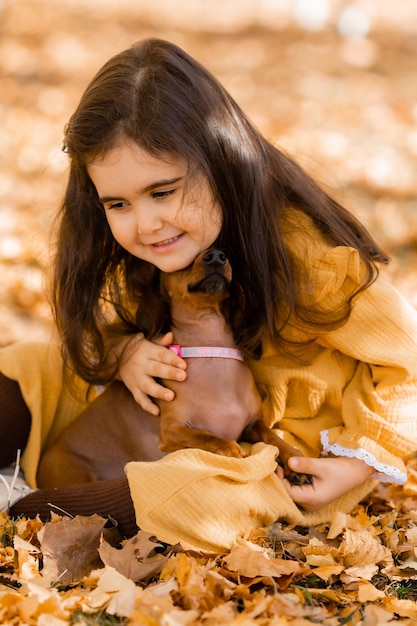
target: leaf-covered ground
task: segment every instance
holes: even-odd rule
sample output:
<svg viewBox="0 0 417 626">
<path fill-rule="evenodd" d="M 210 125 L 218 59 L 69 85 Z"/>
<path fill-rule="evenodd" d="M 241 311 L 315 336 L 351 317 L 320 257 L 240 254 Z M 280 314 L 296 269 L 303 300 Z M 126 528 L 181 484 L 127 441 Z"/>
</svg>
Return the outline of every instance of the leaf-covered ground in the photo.
<svg viewBox="0 0 417 626">
<path fill-rule="evenodd" d="M 119 624 L 145 626 L 227 626 L 305 626 L 313 624 L 379 626 L 396 623 L 417 624 L 417 459 L 409 461 L 410 480 L 404 488 L 380 486 L 349 515 L 336 514 L 331 523 L 310 528 L 297 528 L 278 522 L 269 528 L 256 528 L 247 536 L 237 537 L 235 544 L 226 554 L 207 554 L 183 551 L 180 545 L 168 546 L 142 531 L 129 540 L 121 540 L 116 528 L 99 516 L 69 518 L 53 515 L 51 522 L 43 523 L 38 520 L 13 520 L 0 513 L 0 624 L 54 626 L 62 624 L 106 625 Z"/>
</svg>

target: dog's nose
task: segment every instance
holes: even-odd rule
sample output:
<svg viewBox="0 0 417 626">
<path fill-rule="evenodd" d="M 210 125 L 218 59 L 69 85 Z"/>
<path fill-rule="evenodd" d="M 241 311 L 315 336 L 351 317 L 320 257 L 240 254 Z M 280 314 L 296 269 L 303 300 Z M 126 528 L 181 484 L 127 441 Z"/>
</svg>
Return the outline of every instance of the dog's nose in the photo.
<svg viewBox="0 0 417 626">
<path fill-rule="evenodd" d="M 207 266 L 214 267 L 218 267 L 222 266 L 226 264 L 226 256 L 224 252 L 216 249 L 212 249 L 207 252 L 203 257 L 203 261 Z"/>
</svg>

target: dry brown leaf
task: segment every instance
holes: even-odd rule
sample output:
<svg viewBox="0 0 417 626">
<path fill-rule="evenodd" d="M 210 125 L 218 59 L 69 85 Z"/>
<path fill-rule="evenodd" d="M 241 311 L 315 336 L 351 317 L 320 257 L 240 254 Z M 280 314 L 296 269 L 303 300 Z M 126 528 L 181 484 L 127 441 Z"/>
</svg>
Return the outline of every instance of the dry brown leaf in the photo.
<svg viewBox="0 0 417 626">
<path fill-rule="evenodd" d="M 224 557 L 224 561 L 229 569 L 249 578 L 254 578 L 258 576 L 269 576 L 274 577 L 289 576 L 301 572 L 303 568 L 301 564 L 296 561 L 272 558 L 270 558 L 267 552 L 260 547 L 244 540 L 239 539 L 237 544 L 232 547 L 229 554 Z"/>
<path fill-rule="evenodd" d="M 381 607 L 376 605 L 368 604 L 364 609 L 364 615 L 363 626 L 392 626 L 393 622 L 398 622 L 392 611 L 388 611 Z"/>
<path fill-rule="evenodd" d="M 269 527 L 268 537 L 272 543 L 280 543 L 293 542 L 298 543 L 301 545 L 307 545 L 309 541 L 309 538 L 293 529 L 286 528 L 282 522 L 276 522 Z"/>
<path fill-rule="evenodd" d="M 308 546 L 303 547 L 303 552 L 305 556 L 307 563 L 312 566 L 325 567 L 333 566 L 337 564 L 339 553 L 337 549 L 331 545 L 328 544 L 315 537 L 312 537 L 309 542 Z"/>
<path fill-rule="evenodd" d="M 369 564 L 362 566 L 355 566 L 345 569 L 345 575 L 352 579 L 361 580 L 365 580 L 369 581 L 378 573 L 379 569 L 378 565 L 374 564 Z"/>
<path fill-rule="evenodd" d="M 44 569 L 50 576 L 54 576 L 62 582 L 70 582 L 79 581 L 92 570 L 103 566 L 98 551 L 99 543 L 107 520 L 98 515 L 90 516 L 77 516 L 73 519 L 64 518 L 58 523 L 47 523 L 38 535 L 44 559 Z"/>
<path fill-rule="evenodd" d="M 388 548 L 382 545 L 378 539 L 373 537 L 371 533 L 368 529 L 363 529 L 354 531 L 348 530 L 345 532 L 343 541 L 339 550 L 343 556 L 346 567 L 359 566 L 382 563 L 386 565 L 392 564 L 392 553 Z"/>
<path fill-rule="evenodd" d="M 136 582 L 148 579 L 160 572 L 170 556 L 156 552 L 156 549 L 164 547 L 152 535 L 143 531 L 139 531 L 135 536 L 125 542 L 121 548 L 116 548 L 112 546 L 102 537 L 100 541 L 99 554 L 104 564 L 113 567 L 127 578 Z"/>
</svg>

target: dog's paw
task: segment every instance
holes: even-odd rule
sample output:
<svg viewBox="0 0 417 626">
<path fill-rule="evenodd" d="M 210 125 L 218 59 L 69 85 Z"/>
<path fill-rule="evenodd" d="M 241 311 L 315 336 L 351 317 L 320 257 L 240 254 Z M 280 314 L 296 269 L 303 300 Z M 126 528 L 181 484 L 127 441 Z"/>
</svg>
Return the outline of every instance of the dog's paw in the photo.
<svg viewBox="0 0 417 626">
<path fill-rule="evenodd" d="M 223 445 L 218 447 L 217 453 L 224 456 L 235 458 L 243 458 L 247 456 L 245 452 L 241 446 L 237 442 L 233 441 L 225 441 Z"/>
<path fill-rule="evenodd" d="M 302 486 L 309 485 L 313 485 L 313 476 L 308 474 L 298 473 L 294 472 L 288 469 L 285 473 L 285 477 L 291 485 Z"/>
</svg>

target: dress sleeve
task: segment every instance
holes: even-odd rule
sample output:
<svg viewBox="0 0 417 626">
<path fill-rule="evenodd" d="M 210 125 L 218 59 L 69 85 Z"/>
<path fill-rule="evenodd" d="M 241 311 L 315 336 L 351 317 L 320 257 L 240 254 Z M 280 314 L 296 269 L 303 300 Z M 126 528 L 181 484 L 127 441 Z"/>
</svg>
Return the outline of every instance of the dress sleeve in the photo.
<svg viewBox="0 0 417 626">
<path fill-rule="evenodd" d="M 343 390 L 342 405 L 342 415 L 343 425 L 321 432 L 323 453 L 360 458 L 377 471 L 375 477 L 390 482 L 404 483 L 406 479 L 405 467 L 402 459 L 417 449 L 417 312 L 390 283 L 388 279 L 381 274 L 372 285 L 355 296 L 350 317 L 344 325 L 320 337 L 317 342 L 327 348 L 337 350 L 352 357 L 357 363 L 353 374 Z M 324 309 L 350 297 L 363 282 L 364 269 L 357 250 L 345 247 L 338 247 L 330 250 L 313 264 L 313 289 L 317 302 L 323 304 Z"/>
</svg>

